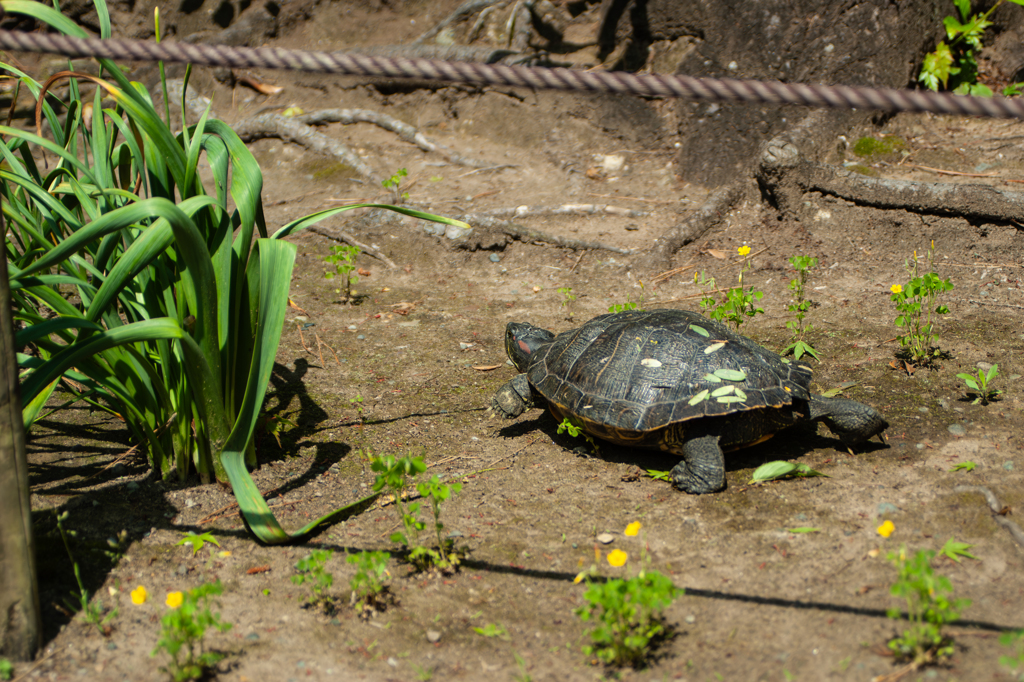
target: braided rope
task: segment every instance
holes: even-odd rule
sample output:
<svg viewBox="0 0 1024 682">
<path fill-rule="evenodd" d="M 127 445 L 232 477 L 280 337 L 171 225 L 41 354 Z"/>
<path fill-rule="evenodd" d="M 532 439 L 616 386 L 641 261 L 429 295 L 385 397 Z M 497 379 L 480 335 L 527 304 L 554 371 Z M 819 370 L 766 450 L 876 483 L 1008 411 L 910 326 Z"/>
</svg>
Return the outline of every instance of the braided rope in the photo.
<svg viewBox="0 0 1024 682">
<path fill-rule="evenodd" d="M 346 53 L 315 52 L 274 48 L 255 48 L 121 40 L 84 39 L 55 34 L 0 31 L 0 48 L 18 51 L 51 53 L 74 57 L 98 57 L 126 61 L 159 61 L 242 68 L 283 69 L 340 74 L 408 78 L 495 85 L 519 86 L 540 89 L 596 91 L 722 102 L 762 102 L 828 108 L 928 112 L 942 114 L 986 116 L 1000 118 L 1024 118 L 1024 101 L 1017 98 L 960 96 L 936 92 L 845 86 L 790 84 L 774 81 L 700 78 L 678 75 L 635 75 L 630 73 L 497 65 L 424 59 L 375 57 Z"/>
</svg>

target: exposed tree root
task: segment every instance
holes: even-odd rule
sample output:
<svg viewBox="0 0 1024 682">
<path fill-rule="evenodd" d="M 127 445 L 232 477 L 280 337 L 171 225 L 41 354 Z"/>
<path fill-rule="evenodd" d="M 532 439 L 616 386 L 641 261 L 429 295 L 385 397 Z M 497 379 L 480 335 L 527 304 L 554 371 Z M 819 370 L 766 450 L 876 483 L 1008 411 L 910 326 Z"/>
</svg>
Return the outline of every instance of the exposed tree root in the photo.
<svg viewBox="0 0 1024 682">
<path fill-rule="evenodd" d="M 493 163 L 468 158 L 461 155 L 447 147 L 428 139 L 414 127 L 389 115 L 369 110 L 357 109 L 327 109 L 294 117 L 294 120 L 310 125 L 316 125 L 328 123 L 340 123 L 346 125 L 361 122 L 370 123 L 396 134 L 404 141 L 415 145 L 425 152 L 438 153 L 451 162 L 460 165 L 478 168 L 493 168 Z"/>
<path fill-rule="evenodd" d="M 375 247 L 358 241 L 353 237 L 347 233 L 340 230 L 333 229 L 320 225 L 313 225 L 305 229 L 311 232 L 319 234 L 333 240 L 347 243 L 358 248 L 364 253 L 377 259 L 384 263 L 387 267 L 392 269 L 397 268 L 396 264 Z"/>
<path fill-rule="evenodd" d="M 800 150 L 800 143 L 789 133 L 772 139 L 763 148 L 757 178 L 765 194 L 781 211 L 792 210 L 805 192 L 818 192 L 862 205 L 885 209 L 895 209 L 927 214 L 963 217 L 968 220 L 988 220 L 1011 224 L 1024 214 L 1024 193 L 1003 191 L 987 185 L 971 184 L 931 183 L 869 177 L 838 167 L 808 160 Z"/>
<path fill-rule="evenodd" d="M 565 205 L 551 207 L 545 206 L 526 206 L 498 208 L 479 212 L 485 215 L 501 218 L 508 217 L 520 218 L 527 217 L 541 217 L 561 215 L 594 215 L 599 216 L 603 215 L 636 218 L 647 217 L 651 213 L 644 211 L 636 210 L 602 204 L 563 204 Z"/>
<path fill-rule="evenodd" d="M 527 243 L 544 242 L 564 248 L 579 250 L 604 250 L 627 255 L 635 251 L 596 242 L 566 238 L 526 227 L 482 213 L 475 213 L 455 217 L 475 227 L 474 232 L 465 239 L 460 241 L 458 247 L 471 250 L 484 249 L 503 246 L 510 238 Z"/>
<path fill-rule="evenodd" d="M 500 3 L 504 4 L 508 0 L 467 0 L 446 18 L 424 33 L 415 40 L 413 44 L 423 44 L 428 40 L 433 38 L 444 29 L 473 14 L 496 4 Z"/>
<path fill-rule="evenodd" d="M 709 195 L 703 204 L 680 224 L 669 230 L 655 241 L 638 267 L 649 272 L 662 271 L 669 267 L 672 255 L 683 246 L 698 239 L 710 229 L 720 222 L 724 214 L 730 210 L 743 194 L 743 185 L 739 182 L 735 182 L 718 189 Z"/>
</svg>

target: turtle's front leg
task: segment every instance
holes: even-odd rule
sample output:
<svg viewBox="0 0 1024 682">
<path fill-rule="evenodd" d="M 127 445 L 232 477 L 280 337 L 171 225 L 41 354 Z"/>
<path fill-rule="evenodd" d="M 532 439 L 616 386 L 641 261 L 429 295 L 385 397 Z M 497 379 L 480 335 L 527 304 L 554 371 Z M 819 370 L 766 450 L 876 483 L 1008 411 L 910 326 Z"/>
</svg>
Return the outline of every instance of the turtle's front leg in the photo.
<svg viewBox="0 0 1024 682">
<path fill-rule="evenodd" d="M 719 444 L 719 435 L 707 435 L 688 439 L 673 453 L 682 457 L 682 461 L 671 470 L 672 479 L 676 486 L 687 493 L 698 494 L 717 492 L 725 487 L 725 477 L 724 456 Z"/>
<path fill-rule="evenodd" d="M 492 400 L 491 408 L 505 418 L 513 418 L 522 414 L 529 408 L 533 406 L 533 395 L 526 373 L 517 375 L 498 390 Z"/>
</svg>

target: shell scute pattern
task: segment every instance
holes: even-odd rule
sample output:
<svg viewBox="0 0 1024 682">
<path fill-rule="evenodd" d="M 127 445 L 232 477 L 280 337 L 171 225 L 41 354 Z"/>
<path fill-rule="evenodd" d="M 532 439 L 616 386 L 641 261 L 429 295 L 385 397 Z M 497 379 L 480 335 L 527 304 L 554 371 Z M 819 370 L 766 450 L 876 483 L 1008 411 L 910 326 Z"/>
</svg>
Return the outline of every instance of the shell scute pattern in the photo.
<svg viewBox="0 0 1024 682">
<path fill-rule="evenodd" d="M 531 360 L 527 373 L 532 384 L 561 413 L 585 416 L 587 420 L 615 430 L 648 431 L 682 421 L 766 407 L 780 407 L 792 404 L 794 399 L 808 400 L 811 371 L 800 363 L 782 363 L 780 357 L 714 321 L 686 311 L 658 310 L 615 314 L 598 317 L 579 328 L 557 336 L 551 344 Z M 715 370 L 732 370 L 722 374 L 732 377 L 743 375 L 742 381 L 714 376 Z M 713 353 L 705 351 L 716 344 L 725 344 Z M 695 402 L 690 400 L 705 391 L 705 396 Z"/>
</svg>

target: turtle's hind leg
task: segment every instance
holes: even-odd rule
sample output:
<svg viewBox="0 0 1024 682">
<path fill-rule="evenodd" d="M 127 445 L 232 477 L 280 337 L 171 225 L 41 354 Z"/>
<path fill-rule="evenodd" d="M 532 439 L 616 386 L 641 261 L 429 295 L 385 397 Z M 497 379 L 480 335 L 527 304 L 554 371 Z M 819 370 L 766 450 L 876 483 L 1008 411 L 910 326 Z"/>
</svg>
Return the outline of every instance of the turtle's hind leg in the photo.
<svg viewBox="0 0 1024 682">
<path fill-rule="evenodd" d="M 707 435 L 688 439 L 683 443 L 673 448 L 673 453 L 682 457 L 682 461 L 671 470 L 672 479 L 676 486 L 687 493 L 698 494 L 717 492 L 725 487 L 725 474 L 724 457 L 717 435 Z"/>
<path fill-rule="evenodd" d="M 809 404 L 811 420 L 822 420 L 847 446 L 855 445 L 883 432 L 889 425 L 880 413 L 868 405 L 851 400 L 813 395 Z"/>
</svg>

